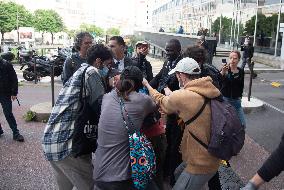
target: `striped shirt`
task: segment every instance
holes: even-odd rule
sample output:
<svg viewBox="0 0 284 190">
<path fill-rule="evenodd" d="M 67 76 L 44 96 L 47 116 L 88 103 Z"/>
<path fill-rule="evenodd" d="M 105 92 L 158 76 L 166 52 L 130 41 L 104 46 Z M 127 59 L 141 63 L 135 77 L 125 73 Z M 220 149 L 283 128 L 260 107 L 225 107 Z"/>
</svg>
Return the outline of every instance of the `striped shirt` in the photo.
<svg viewBox="0 0 284 190">
<path fill-rule="evenodd" d="M 82 75 L 84 70 L 89 64 L 83 63 L 82 65 L 65 84 L 61 90 L 52 111 L 44 132 L 42 143 L 44 154 L 47 160 L 52 161 L 58 161 L 63 159 L 71 154 L 72 148 L 72 136 L 74 129 L 74 125 L 76 118 L 78 115 L 78 107 L 80 91 L 81 87 Z M 101 76 L 98 74 L 98 70 L 94 67 L 90 66 L 86 71 L 85 78 L 86 91 L 86 95 L 91 106 L 100 98 L 102 98 L 104 92 L 104 88 L 101 80 Z"/>
</svg>

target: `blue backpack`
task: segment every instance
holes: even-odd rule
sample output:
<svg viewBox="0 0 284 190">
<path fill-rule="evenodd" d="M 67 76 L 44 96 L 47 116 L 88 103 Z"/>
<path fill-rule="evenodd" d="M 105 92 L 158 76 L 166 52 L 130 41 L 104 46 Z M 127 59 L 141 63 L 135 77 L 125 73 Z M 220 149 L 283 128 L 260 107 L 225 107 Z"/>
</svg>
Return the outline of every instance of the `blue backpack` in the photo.
<svg viewBox="0 0 284 190">
<path fill-rule="evenodd" d="M 120 99 L 120 103 L 121 113 L 125 126 L 128 131 L 130 150 L 130 157 L 132 174 L 131 174 L 133 182 L 135 188 L 139 190 L 144 190 L 147 186 L 147 185 L 154 176 L 156 172 L 156 159 L 154 151 L 152 146 L 150 142 L 146 137 L 144 134 L 139 131 L 137 131 L 131 134 L 129 130 L 129 128 L 125 118 L 127 118 L 129 124 L 133 126 L 135 126 L 129 117 L 128 113 L 125 108 L 124 102 L 123 101 L 121 97 Z"/>
</svg>

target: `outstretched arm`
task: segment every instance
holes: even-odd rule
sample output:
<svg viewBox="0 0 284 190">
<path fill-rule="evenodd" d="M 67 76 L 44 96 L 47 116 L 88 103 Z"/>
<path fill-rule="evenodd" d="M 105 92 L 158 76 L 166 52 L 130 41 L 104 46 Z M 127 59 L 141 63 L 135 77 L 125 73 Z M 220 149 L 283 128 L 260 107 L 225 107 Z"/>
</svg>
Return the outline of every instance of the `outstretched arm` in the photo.
<svg viewBox="0 0 284 190">
<path fill-rule="evenodd" d="M 178 111 L 176 105 L 173 101 L 173 97 L 172 95 L 166 96 L 158 92 L 157 90 L 153 89 L 146 79 L 143 80 L 143 84 L 148 90 L 150 95 L 156 103 L 162 110 L 164 112 L 167 114 L 176 113 Z"/>
</svg>

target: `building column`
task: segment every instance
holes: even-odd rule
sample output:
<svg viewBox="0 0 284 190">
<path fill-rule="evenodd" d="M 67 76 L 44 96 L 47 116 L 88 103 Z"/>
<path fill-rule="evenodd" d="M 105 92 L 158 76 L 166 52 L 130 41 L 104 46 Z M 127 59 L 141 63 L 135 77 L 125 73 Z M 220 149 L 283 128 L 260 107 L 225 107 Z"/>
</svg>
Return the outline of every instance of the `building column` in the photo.
<svg viewBox="0 0 284 190">
<path fill-rule="evenodd" d="M 277 49 L 278 43 L 279 33 L 280 21 L 281 13 L 282 3 L 279 8 L 278 16 L 277 29 L 276 38 L 275 49 L 274 56 L 277 56 Z M 280 4 L 281 2 L 281 0 L 280 0 Z M 283 42 L 282 45 L 283 47 Z"/>
</svg>

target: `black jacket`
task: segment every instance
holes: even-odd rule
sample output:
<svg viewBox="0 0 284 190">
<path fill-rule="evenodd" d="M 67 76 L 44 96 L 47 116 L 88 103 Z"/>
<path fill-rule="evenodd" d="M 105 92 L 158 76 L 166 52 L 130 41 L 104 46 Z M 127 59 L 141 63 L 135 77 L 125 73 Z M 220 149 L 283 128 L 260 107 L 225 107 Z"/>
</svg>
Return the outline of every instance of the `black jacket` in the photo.
<svg viewBox="0 0 284 190">
<path fill-rule="evenodd" d="M 147 81 L 151 81 L 153 78 L 152 66 L 151 65 L 149 61 L 145 58 L 139 57 L 140 56 L 136 56 L 132 58 L 133 66 L 137 66 L 141 71 L 143 73 L 143 77 L 147 79 Z"/>
<path fill-rule="evenodd" d="M 63 71 L 61 77 L 63 84 L 64 85 L 75 72 L 80 68 L 82 63 L 86 63 L 86 59 L 81 58 L 78 52 L 74 53 L 73 52 L 72 56 L 67 58 L 64 63 Z"/>
<path fill-rule="evenodd" d="M 128 66 L 132 66 L 133 64 L 132 59 L 126 56 L 124 58 L 124 68 Z M 118 69 L 118 65 L 113 61 L 111 67 L 117 69 Z"/>
<path fill-rule="evenodd" d="M 254 52 L 254 47 L 250 45 L 246 46 L 244 46 L 243 49 L 244 53 L 243 54 L 243 58 L 250 58 L 250 60 L 253 56 Z"/>
<path fill-rule="evenodd" d="M 0 95 L 5 96 L 17 96 L 18 92 L 18 81 L 16 73 L 12 65 L 4 60 L 0 60 Z"/>
<path fill-rule="evenodd" d="M 239 72 L 235 74 L 234 74 L 231 72 L 230 72 L 222 77 L 223 81 L 222 82 L 222 87 L 221 91 L 222 95 L 228 98 L 237 99 L 242 97 L 244 85 L 244 70 L 238 67 Z"/>
<path fill-rule="evenodd" d="M 261 168 L 257 172 L 264 181 L 268 182 L 273 178 L 276 176 L 278 176 L 284 169 L 284 135 L 283 133 L 281 141 L 278 147 L 269 157 L 265 162 Z"/>
<path fill-rule="evenodd" d="M 213 85 L 220 90 L 222 85 L 222 75 L 221 75 L 219 70 L 214 66 L 212 64 L 208 64 L 206 63 L 201 65 L 201 77 L 211 76 L 209 77 L 211 77 L 213 81 Z"/>
<path fill-rule="evenodd" d="M 168 61 L 165 61 L 162 68 L 158 74 L 150 81 L 150 85 L 155 89 L 158 89 L 161 85 L 161 84 L 165 82 L 165 81 L 168 77 L 169 69 L 168 65 Z M 167 85 L 171 91 L 178 90 L 179 88 L 179 84 L 178 80 L 175 75 L 174 73 L 166 82 Z M 173 64 L 172 69 L 175 68 L 176 64 L 181 60 L 181 57 L 178 57 Z"/>
</svg>

